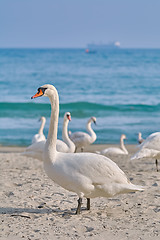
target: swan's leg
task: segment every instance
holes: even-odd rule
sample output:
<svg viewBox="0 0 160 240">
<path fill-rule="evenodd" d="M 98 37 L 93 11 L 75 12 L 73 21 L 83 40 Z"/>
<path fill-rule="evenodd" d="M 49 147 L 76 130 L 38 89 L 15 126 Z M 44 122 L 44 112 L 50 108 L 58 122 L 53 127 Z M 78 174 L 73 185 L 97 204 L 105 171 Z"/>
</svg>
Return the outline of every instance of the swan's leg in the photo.
<svg viewBox="0 0 160 240">
<path fill-rule="evenodd" d="M 78 206 L 76 212 L 76 214 L 80 214 L 82 201 L 82 198 L 79 198 L 78 201 Z"/>
<path fill-rule="evenodd" d="M 87 198 L 87 210 L 90 210 L 90 198 Z"/>
<path fill-rule="evenodd" d="M 158 160 L 156 159 L 155 161 L 157 172 L 159 171 L 158 168 Z"/>
<path fill-rule="evenodd" d="M 77 149 L 77 147 L 75 147 L 75 152 L 73 153 L 76 153 Z"/>
<path fill-rule="evenodd" d="M 81 151 L 82 153 L 84 149 L 84 148 L 82 146 Z"/>
</svg>

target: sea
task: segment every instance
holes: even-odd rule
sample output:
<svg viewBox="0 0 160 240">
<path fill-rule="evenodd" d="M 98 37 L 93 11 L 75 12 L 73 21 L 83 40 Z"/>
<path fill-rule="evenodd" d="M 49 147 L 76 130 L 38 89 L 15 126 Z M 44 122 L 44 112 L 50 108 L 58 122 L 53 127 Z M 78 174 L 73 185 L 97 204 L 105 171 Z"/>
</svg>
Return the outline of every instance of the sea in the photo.
<svg viewBox="0 0 160 240">
<path fill-rule="evenodd" d="M 33 135 L 38 132 L 40 125 L 39 118 L 44 115 L 47 119 L 44 132 L 47 137 L 50 119 L 50 103 L 48 98 L 43 97 L 31 100 L 31 96 L 34 95 L 39 87 L 45 84 L 52 84 L 57 88 L 60 99 L 60 110 L 58 132 L 58 138 L 62 140 L 62 128 L 64 112 L 70 111 L 73 120 L 69 124 L 69 129 L 71 132 L 80 131 L 86 131 L 86 123 L 91 116 L 95 116 L 97 120 L 97 125 L 91 124 L 97 135 L 96 144 L 118 144 L 122 132 L 127 136 L 126 144 L 137 144 L 138 131 L 142 133 L 142 137 L 145 138 L 150 134 L 160 130 L 160 49 L 118 49 L 108 49 L 101 51 L 86 53 L 84 49 L 0 49 L 0 146 L 27 146 L 31 144 Z"/>
</svg>

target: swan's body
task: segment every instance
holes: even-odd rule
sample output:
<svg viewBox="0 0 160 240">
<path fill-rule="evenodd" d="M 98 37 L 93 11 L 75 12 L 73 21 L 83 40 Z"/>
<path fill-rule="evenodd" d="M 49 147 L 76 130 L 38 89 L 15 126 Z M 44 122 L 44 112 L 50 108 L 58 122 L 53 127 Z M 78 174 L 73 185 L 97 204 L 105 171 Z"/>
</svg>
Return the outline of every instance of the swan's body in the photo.
<svg viewBox="0 0 160 240">
<path fill-rule="evenodd" d="M 126 139 L 126 136 L 123 134 L 122 133 L 120 140 L 120 148 L 116 147 L 112 147 L 104 149 L 100 152 L 97 151 L 96 153 L 100 153 L 99 154 L 107 156 L 118 155 L 122 154 L 123 155 L 127 155 L 128 153 L 128 152 L 124 144 L 124 139 Z"/>
<path fill-rule="evenodd" d="M 44 145 L 45 147 L 46 140 L 45 140 L 38 142 L 34 143 L 26 148 L 25 152 L 22 152 L 22 155 L 29 157 L 35 158 L 41 161 L 43 161 L 43 157 Z"/>
<path fill-rule="evenodd" d="M 88 121 L 86 127 L 86 129 L 88 133 L 82 132 L 75 132 L 70 134 L 70 138 L 74 143 L 76 147 L 76 149 L 79 148 L 81 148 L 81 151 L 83 151 L 83 148 L 93 143 L 94 141 L 95 143 L 96 138 L 97 138 L 95 133 L 92 128 L 91 125 L 92 122 L 96 124 L 96 119 L 95 117 L 91 117 Z"/>
<path fill-rule="evenodd" d="M 142 137 L 142 133 L 140 131 L 138 134 L 138 143 L 141 144 L 144 140 Z"/>
<path fill-rule="evenodd" d="M 35 134 L 32 139 L 32 144 L 38 142 L 46 140 L 46 138 L 43 132 L 44 127 L 46 122 L 46 118 L 42 116 L 40 119 L 41 123 L 38 133 L 39 134 Z"/>
<path fill-rule="evenodd" d="M 87 209 L 91 208 L 90 207 L 90 198 L 99 197 L 112 197 L 118 194 L 136 191 L 140 191 L 143 189 L 139 186 L 133 185 L 128 179 L 123 171 L 111 160 L 103 156 L 91 153 L 61 153 L 56 151 L 56 144 L 58 123 L 59 109 L 59 99 L 57 91 L 54 86 L 48 84 L 39 88 L 37 93 L 32 98 L 38 97 L 43 95 L 49 97 L 51 104 L 51 117 L 49 130 L 47 140 L 44 148 L 43 157 L 44 168 L 48 176 L 55 182 L 64 188 L 68 190 L 76 193 L 79 197 L 77 211 L 76 213 L 80 213 L 82 197 L 87 197 Z"/>
<path fill-rule="evenodd" d="M 152 158 L 156 159 L 156 166 L 158 172 L 158 161 L 157 159 L 160 159 L 160 132 L 156 132 L 148 136 L 139 147 L 139 148 L 138 152 L 134 154 L 131 158 L 131 160 L 145 158 Z"/>
<path fill-rule="evenodd" d="M 66 112 L 64 115 L 63 128 L 62 133 L 62 137 L 63 141 L 57 139 L 56 144 L 56 150 L 59 152 L 63 152 L 67 153 L 70 152 L 74 152 L 75 150 L 75 146 L 73 142 L 71 140 L 68 135 L 68 124 L 71 119 L 71 116 L 69 112 Z M 27 148 L 23 155 L 30 157 L 36 158 L 42 161 L 43 159 L 43 154 L 44 148 L 46 141 L 47 140 L 45 140 L 38 142 L 34 143 Z"/>
</svg>

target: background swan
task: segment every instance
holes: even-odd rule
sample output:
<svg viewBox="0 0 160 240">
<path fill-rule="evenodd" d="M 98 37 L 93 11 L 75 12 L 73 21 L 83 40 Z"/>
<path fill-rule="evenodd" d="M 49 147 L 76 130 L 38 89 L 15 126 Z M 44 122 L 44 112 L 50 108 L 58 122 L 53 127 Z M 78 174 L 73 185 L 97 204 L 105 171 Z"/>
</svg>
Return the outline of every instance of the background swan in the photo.
<svg viewBox="0 0 160 240">
<path fill-rule="evenodd" d="M 141 144 L 144 140 L 142 137 L 142 133 L 140 131 L 138 134 L 138 143 Z"/>
<path fill-rule="evenodd" d="M 104 149 L 101 151 L 100 152 L 96 151 L 96 153 L 101 154 L 107 156 L 117 155 L 122 154 L 127 155 L 128 153 L 128 152 L 124 144 L 124 139 L 126 139 L 126 135 L 124 134 L 122 134 L 120 138 L 120 148 L 116 147 L 112 147 Z"/>
<path fill-rule="evenodd" d="M 63 141 L 57 139 L 56 144 L 56 150 L 59 152 L 66 152 L 66 153 L 70 152 L 74 152 L 75 150 L 75 146 L 73 142 L 71 140 L 68 135 L 68 124 L 70 120 L 71 122 L 71 114 L 68 112 L 67 111 L 64 115 L 63 128 L 62 133 L 62 137 Z M 43 154 L 44 148 L 46 141 L 47 140 L 45 140 L 38 142 L 34 143 L 27 148 L 25 152 L 23 152 L 23 155 L 30 157 L 36 158 L 42 161 L 43 159 Z"/>
<path fill-rule="evenodd" d="M 73 153 L 75 150 L 75 145 L 71 139 L 69 138 L 68 133 L 68 124 L 70 120 L 71 122 L 71 116 L 70 112 L 66 112 L 64 115 L 63 128 L 62 133 L 62 137 L 63 141 L 62 141 L 58 139 L 57 138 L 56 145 L 56 149 L 58 152 L 62 152 L 69 153 L 69 152 Z"/>
<path fill-rule="evenodd" d="M 44 127 L 46 122 L 46 119 L 43 115 L 40 119 L 41 123 L 38 133 L 39 134 L 35 134 L 32 139 L 32 143 L 40 142 L 41 141 L 46 140 L 46 138 L 43 132 Z"/>
<path fill-rule="evenodd" d="M 51 112 L 50 125 L 47 139 L 44 150 L 43 157 L 44 168 L 49 178 L 64 188 L 70 191 L 75 192 L 79 196 L 78 205 L 76 213 L 80 213 L 82 200 L 83 196 L 87 198 L 87 209 L 90 209 L 90 198 L 100 197 L 112 197 L 118 194 L 136 191 L 141 191 L 142 187 L 134 185 L 130 182 L 123 171 L 110 159 L 103 156 L 92 153 L 61 153 L 56 151 L 56 145 L 58 124 L 59 108 L 59 99 L 57 91 L 55 87 L 51 85 L 47 84 L 38 89 L 38 92 L 31 99 L 42 96 L 48 96 L 50 100 L 51 104 Z"/>
<path fill-rule="evenodd" d="M 147 139 L 143 141 L 139 147 L 139 148 L 138 152 L 134 154 L 131 158 L 131 160 L 139 159 L 144 158 L 154 158 L 155 160 L 157 172 L 158 172 L 158 160 L 160 157 L 160 132 L 155 132 L 157 133 L 153 133 L 146 138 Z"/>
<path fill-rule="evenodd" d="M 88 133 L 82 132 L 75 132 L 70 134 L 70 138 L 74 143 L 76 147 L 76 149 L 77 151 L 77 148 L 81 148 L 81 151 L 83 151 L 84 147 L 91 144 L 95 141 L 97 137 L 91 126 L 92 121 L 95 125 L 96 123 L 96 119 L 95 117 L 91 117 L 88 121 L 86 127 L 86 129 Z"/>
</svg>

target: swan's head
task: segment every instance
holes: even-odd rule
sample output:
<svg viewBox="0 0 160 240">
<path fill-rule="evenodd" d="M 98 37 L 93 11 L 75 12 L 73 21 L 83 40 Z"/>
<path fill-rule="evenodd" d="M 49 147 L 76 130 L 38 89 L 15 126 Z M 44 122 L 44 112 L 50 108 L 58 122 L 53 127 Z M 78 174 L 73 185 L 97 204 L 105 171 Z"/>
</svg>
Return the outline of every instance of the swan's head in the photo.
<svg viewBox="0 0 160 240">
<path fill-rule="evenodd" d="M 44 122 L 46 122 L 46 119 L 43 115 L 39 120 L 39 121 Z"/>
<path fill-rule="evenodd" d="M 93 122 L 96 126 L 96 117 L 91 117 L 89 120 L 89 122 Z"/>
<path fill-rule="evenodd" d="M 49 84 L 46 84 L 38 88 L 38 92 L 33 96 L 30 98 L 32 99 L 43 96 L 49 97 L 54 94 L 53 93 L 53 92 L 57 92 L 55 87 L 54 86 Z"/>
<path fill-rule="evenodd" d="M 121 137 L 122 141 L 124 139 L 126 139 L 126 135 L 124 134 L 122 134 Z"/>
<path fill-rule="evenodd" d="M 64 119 L 71 121 L 71 116 L 70 112 L 66 112 L 64 115 Z"/>
</svg>

